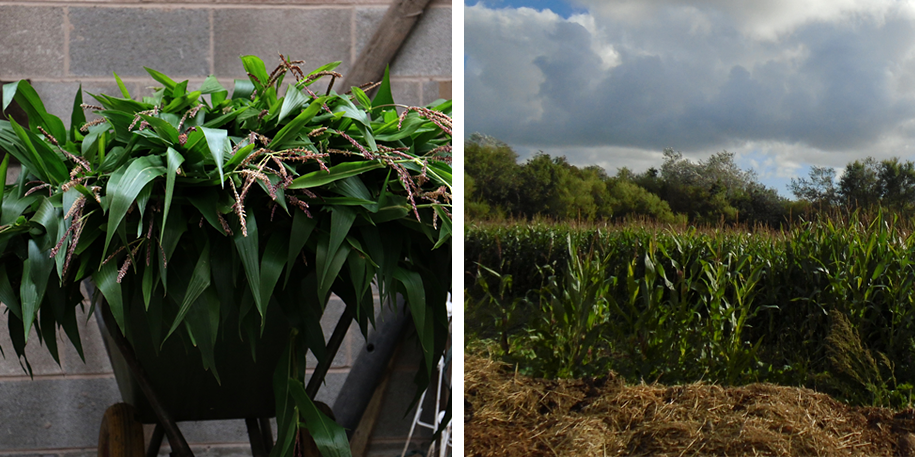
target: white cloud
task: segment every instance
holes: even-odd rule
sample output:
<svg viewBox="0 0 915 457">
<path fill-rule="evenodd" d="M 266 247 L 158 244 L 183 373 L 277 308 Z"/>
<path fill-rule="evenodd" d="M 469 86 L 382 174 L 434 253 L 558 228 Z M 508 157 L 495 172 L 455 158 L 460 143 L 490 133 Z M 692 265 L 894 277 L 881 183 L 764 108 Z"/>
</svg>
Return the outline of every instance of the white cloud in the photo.
<svg viewBox="0 0 915 457">
<path fill-rule="evenodd" d="M 911 11 L 911 2 L 899 2 L 891 0 L 733 0 L 702 0 L 686 2 L 679 0 L 626 0 L 618 1 L 596 0 L 575 0 L 575 3 L 587 8 L 602 18 L 629 23 L 651 21 L 662 10 L 680 10 L 703 14 L 722 13 L 734 21 L 739 30 L 752 38 L 764 40 L 775 40 L 794 31 L 799 27 L 814 22 L 831 22 L 866 17 L 872 20 L 881 21 L 889 14 L 900 11 Z"/>
<path fill-rule="evenodd" d="M 623 165 L 638 170 L 661 165 L 660 152 L 670 146 L 697 160 L 724 149 L 749 157 L 770 176 L 780 178 L 795 176 L 811 164 L 838 167 L 862 157 L 915 159 L 915 13 L 911 2 L 840 0 L 825 2 L 759 2 L 647 0 L 639 2 L 578 0 L 592 12 L 563 18 L 548 11 L 540 12 L 528 8 L 491 10 L 480 4 L 465 9 L 465 50 L 468 68 L 465 75 L 466 131 L 490 134 L 523 151 L 542 150 L 553 155 L 566 155 L 573 164 L 600 164 L 611 172 Z"/>
</svg>

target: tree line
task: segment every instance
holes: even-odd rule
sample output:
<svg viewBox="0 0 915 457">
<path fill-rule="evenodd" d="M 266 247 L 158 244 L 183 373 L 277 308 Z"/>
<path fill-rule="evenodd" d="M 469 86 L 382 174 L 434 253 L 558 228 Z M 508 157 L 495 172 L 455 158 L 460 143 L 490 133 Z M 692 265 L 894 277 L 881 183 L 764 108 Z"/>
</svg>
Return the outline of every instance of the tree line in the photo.
<svg viewBox="0 0 915 457">
<path fill-rule="evenodd" d="M 781 197 L 776 190 L 760 183 L 754 170 L 742 170 L 735 162 L 735 154 L 725 151 L 716 153 L 707 159 L 695 163 L 671 148 L 663 150 L 663 163 L 637 174 L 623 166 L 612 177 L 602 168 L 596 165 L 581 167 L 570 164 L 564 156 L 552 157 L 542 151 L 520 164 L 518 154 L 505 143 L 489 136 L 474 133 L 465 143 L 465 214 L 471 219 L 531 218 L 542 217 L 558 220 L 613 221 L 637 218 L 649 219 L 664 223 L 732 224 L 739 223 L 777 227 L 799 217 L 812 217 L 825 211 L 880 207 L 900 211 L 915 210 L 915 163 L 894 158 L 879 161 L 871 157 L 849 163 L 838 180 L 835 168 L 814 166 L 807 177 L 792 179 L 789 188 L 796 200 Z"/>
</svg>

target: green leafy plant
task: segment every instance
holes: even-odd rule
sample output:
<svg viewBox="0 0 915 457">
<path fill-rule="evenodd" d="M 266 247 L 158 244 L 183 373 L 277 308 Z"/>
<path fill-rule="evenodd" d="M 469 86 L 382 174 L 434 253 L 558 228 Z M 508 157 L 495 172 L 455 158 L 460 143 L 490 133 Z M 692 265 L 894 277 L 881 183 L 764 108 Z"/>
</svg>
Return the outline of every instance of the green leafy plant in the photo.
<svg viewBox="0 0 915 457">
<path fill-rule="evenodd" d="M 539 311 L 532 321 L 528 335 L 536 355 L 535 370 L 541 375 L 561 377 L 573 377 L 593 373 L 596 369 L 592 364 L 605 350 L 601 333 L 606 328 L 610 315 L 610 291 L 617 279 L 608 274 L 607 261 L 596 257 L 593 252 L 580 256 L 576 245 L 569 236 L 567 243 L 569 261 L 566 268 L 559 274 L 549 265 L 542 267 L 546 285 L 539 292 Z"/>
<path fill-rule="evenodd" d="M 197 346 L 204 366 L 219 378 L 212 351 L 222 338 L 236 334 L 255 342 L 271 310 L 280 310 L 291 328 L 288 347 L 276 370 L 279 440 L 273 455 L 290 455 L 297 425 L 308 427 L 325 456 L 350 453 L 343 430 L 314 408 L 303 386 L 306 351 L 311 350 L 320 361 L 329 357 L 318 321 L 332 292 L 339 296 L 364 333 L 374 321 L 373 285 L 381 298 L 391 301 L 401 293 L 410 309 L 423 355 L 419 379 L 426 380 L 445 347 L 448 332 L 446 304 L 451 274 L 451 101 L 439 101 L 427 107 L 395 105 L 387 73 L 373 99 L 356 86 L 341 94 L 333 90 L 338 61 L 305 74 L 299 62 L 283 58 L 271 73 L 255 55 L 241 57 L 249 80 L 236 80 L 232 94 L 211 76 L 195 91 L 157 71 L 146 69 L 161 86 L 140 101 L 133 100 L 118 76 L 119 96 L 93 95 L 99 105 L 83 104 L 81 89 L 76 95 L 69 127 L 47 111 L 35 90 L 25 80 L 3 86 L 3 111 L 14 101 L 28 114 L 28 125 L 0 120 L 0 149 L 6 153 L 0 172 L 5 179 L 11 156 L 22 165 L 17 182 L 0 188 L 0 300 L 9 308 L 9 330 L 15 353 L 30 372 L 24 349 L 32 328 L 57 360 L 56 332 L 61 328 L 82 356 L 75 310 L 81 304 L 80 282 L 91 278 L 124 336 L 131 340 L 130 313 L 143 312 L 155 345 L 176 336 Z M 322 96 L 314 93 L 313 82 L 331 80 Z M 280 97 L 285 76 L 295 76 Z M 87 122 L 84 111 L 95 112 L 97 119 Z"/>
</svg>

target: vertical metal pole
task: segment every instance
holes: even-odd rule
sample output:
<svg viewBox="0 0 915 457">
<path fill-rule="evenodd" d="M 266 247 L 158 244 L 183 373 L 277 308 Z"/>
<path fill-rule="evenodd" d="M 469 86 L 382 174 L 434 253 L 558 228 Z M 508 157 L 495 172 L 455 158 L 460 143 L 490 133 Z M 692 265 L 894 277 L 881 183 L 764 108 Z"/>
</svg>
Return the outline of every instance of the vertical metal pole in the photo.
<svg viewBox="0 0 915 457">
<path fill-rule="evenodd" d="M 106 329 L 114 341 L 116 346 L 121 353 L 147 399 L 167 437 L 174 456 L 179 457 L 194 457 L 186 440 L 181 433 L 176 424 L 164 407 L 153 390 L 144 370 L 136 357 L 131 345 L 121 333 L 105 300 L 101 299 L 100 308 Z"/>
<path fill-rule="evenodd" d="M 316 368 L 311 377 L 306 388 L 306 394 L 313 400 L 330 367 L 341 344 L 353 320 L 353 315 L 348 305 L 337 324 L 333 333 L 327 344 L 326 349 L 327 356 Z"/>
<path fill-rule="evenodd" d="M 259 419 L 261 433 L 265 444 L 266 452 L 269 454 L 272 450 L 274 444 L 273 437 L 272 429 L 270 419 L 265 417 Z"/>
<path fill-rule="evenodd" d="M 259 426 L 256 418 L 245 418 L 245 422 L 253 457 L 267 457 L 267 453 L 266 446 L 264 442 L 264 438 Z"/>
</svg>

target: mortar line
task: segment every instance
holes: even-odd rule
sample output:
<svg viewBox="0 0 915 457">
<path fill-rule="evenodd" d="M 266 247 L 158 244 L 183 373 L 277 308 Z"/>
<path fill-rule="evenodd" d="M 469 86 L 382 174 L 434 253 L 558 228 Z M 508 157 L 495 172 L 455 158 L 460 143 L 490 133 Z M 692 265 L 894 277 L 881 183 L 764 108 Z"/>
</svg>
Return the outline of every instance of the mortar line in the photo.
<svg viewBox="0 0 915 457">
<path fill-rule="evenodd" d="M 215 8 L 211 8 L 208 15 L 209 23 L 209 75 L 215 75 Z"/>
<path fill-rule="evenodd" d="M 68 374 L 67 373 L 55 374 L 43 374 L 30 377 L 27 375 L 20 375 L 0 376 L 0 382 L 20 382 L 25 381 L 29 382 L 36 381 L 59 380 L 81 380 L 104 379 L 114 379 L 114 375 L 112 371 L 107 373 Z"/>
<path fill-rule="evenodd" d="M 13 449 L 0 450 L 0 456 L 7 455 L 20 455 L 24 454 L 31 455 L 50 455 L 71 452 L 97 451 L 97 447 L 93 446 L 94 447 L 78 447 L 56 448 L 47 448 L 37 449 L 33 448 Z"/>
<path fill-rule="evenodd" d="M 77 82 L 90 83 L 109 83 L 113 82 L 113 77 L 103 76 L 85 76 L 71 75 L 64 77 L 48 77 L 28 75 L 5 75 L 4 79 L 14 80 L 27 79 L 33 82 L 50 82 L 73 83 Z M 438 75 L 434 76 L 391 76 L 391 82 L 442 82 L 453 81 L 453 79 L 447 76 Z M 154 81 L 148 76 L 123 76 L 119 75 L 122 81 L 126 83 L 148 83 Z M 208 76 L 192 76 L 168 75 L 173 79 L 182 81 L 187 80 L 191 83 L 201 83 L 205 81 Z M 218 79 L 227 81 L 245 77 L 242 75 L 215 75 Z"/>
<path fill-rule="evenodd" d="M 184 3 L 161 3 L 157 4 L 139 3 L 82 2 L 41 1 L 29 2 L 0 1 L 0 6 L 25 6 L 61 7 L 110 8 L 124 8 L 139 9 L 162 10 L 193 9 L 198 10 L 215 8 L 213 3 L 190 4 Z M 366 3 L 329 4 L 323 3 L 304 4 L 294 3 L 258 4 L 236 3 L 221 3 L 217 6 L 222 9 L 253 10 L 265 10 L 288 9 L 304 10 L 335 9 L 339 10 L 351 8 L 358 5 L 372 6 L 385 5 L 383 1 Z"/>
<path fill-rule="evenodd" d="M 64 53 L 64 65 L 63 63 L 64 70 L 63 74 L 65 77 L 70 75 L 70 50 L 69 46 L 70 38 L 70 29 L 71 27 L 69 15 L 69 7 L 64 5 L 63 10 L 64 21 L 63 19 L 64 35 L 64 41 L 63 45 Z"/>
</svg>

